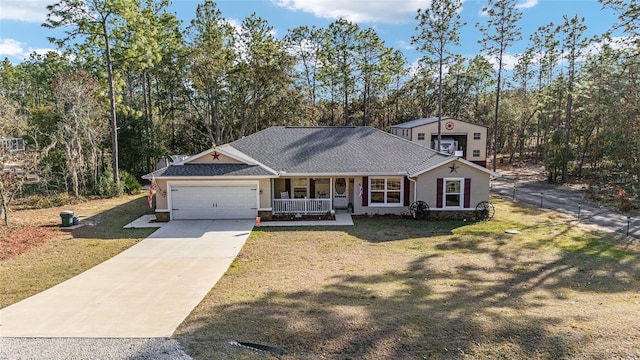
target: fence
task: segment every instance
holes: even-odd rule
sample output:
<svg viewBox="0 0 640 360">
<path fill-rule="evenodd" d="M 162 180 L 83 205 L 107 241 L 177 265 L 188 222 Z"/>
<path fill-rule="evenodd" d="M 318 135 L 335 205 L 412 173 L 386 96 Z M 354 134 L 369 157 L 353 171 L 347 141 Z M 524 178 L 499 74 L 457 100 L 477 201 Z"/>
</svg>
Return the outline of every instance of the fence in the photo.
<svg viewBox="0 0 640 360">
<path fill-rule="evenodd" d="M 518 184 L 501 179 L 492 181 L 491 188 L 493 193 L 517 202 L 521 202 L 536 206 L 540 208 L 552 210 L 572 216 L 579 222 L 593 224 L 607 228 L 612 231 L 636 238 L 640 238 L 640 230 L 636 224 L 636 219 L 629 214 L 622 213 L 596 205 L 585 199 L 583 191 L 559 187 L 551 184 L 530 183 Z"/>
</svg>

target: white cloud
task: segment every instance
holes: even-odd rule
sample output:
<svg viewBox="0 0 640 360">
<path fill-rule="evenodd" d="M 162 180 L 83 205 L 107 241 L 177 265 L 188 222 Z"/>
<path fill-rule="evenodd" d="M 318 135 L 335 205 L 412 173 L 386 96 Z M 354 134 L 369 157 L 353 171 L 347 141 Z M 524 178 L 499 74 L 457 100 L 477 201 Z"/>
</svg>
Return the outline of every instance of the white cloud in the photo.
<svg viewBox="0 0 640 360">
<path fill-rule="evenodd" d="M 59 54 L 63 54 L 60 51 L 52 48 L 39 48 L 33 49 L 35 48 L 29 48 L 29 51 L 28 51 L 24 54 L 25 58 L 28 58 L 30 54 L 35 52 L 36 54 L 41 55 L 45 55 L 50 52 L 55 52 Z"/>
<path fill-rule="evenodd" d="M 0 57 L 4 57 L 8 56 L 12 57 L 19 56 L 24 54 L 23 43 L 17 41 L 12 39 L 0 39 Z"/>
<path fill-rule="evenodd" d="M 54 3 L 56 0 L 2 0 L 0 3 L 0 20 L 13 20 L 29 22 L 44 22 L 48 13 L 46 7 Z"/>
<path fill-rule="evenodd" d="M 524 0 L 523 2 L 516 4 L 515 8 L 520 9 L 527 9 L 535 7 L 538 4 L 539 0 Z M 487 8 L 488 7 L 484 6 L 479 9 L 478 14 L 479 17 L 488 17 L 488 13 Z"/>
<path fill-rule="evenodd" d="M 615 50 L 620 50 L 625 49 L 632 48 L 639 39 L 631 36 L 621 36 L 619 37 L 613 37 L 608 40 L 605 39 L 600 42 L 591 42 L 587 49 L 587 53 L 591 55 L 597 54 L 601 52 L 604 43 L 605 43 Z"/>
<path fill-rule="evenodd" d="M 294 11 L 301 11 L 311 13 L 318 17 L 330 19 L 344 18 L 354 23 L 369 22 L 401 23 L 413 20 L 418 9 L 421 8 L 426 8 L 430 6 L 432 0 L 407 0 L 403 1 L 381 0 L 354 0 L 350 1 L 338 0 L 270 0 L 276 5 Z"/>
<path fill-rule="evenodd" d="M 525 1 L 516 5 L 516 8 L 521 9 L 527 9 L 535 7 L 538 3 L 538 0 L 525 0 Z"/>
<path fill-rule="evenodd" d="M 416 48 L 416 46 L 411 44 L 410 42 L 402 40 L 398 40 L 397 42 L 396 40 L 396 47 L 402 50 L 415 50 Z"/>
<path fill-rule="evenodd" d="M 504 54 L 502 58 L 502 69 L 508 71 L 513 70 L 515 66 L 518 62 L 520 55 Z M 487 59 L 492 66 L 495 70 L 498 70 L 498 59 L 492 56 L 493 57 L 491 57 Z"/>
<path fill-rule="evenodd" d="M 21 42 L 11 39 L 0 39 L 0 58 L 6 57 L 15 59 L 20 61 L 28 59 L 31 54 L 35 52 L 37 54 L 41 55 L 45 55 L 49 52 L 60 52 L 56 50 L 51 48 L 30 48 L 26 49 L 23 47 L 25 44 Z"/>
</svg>

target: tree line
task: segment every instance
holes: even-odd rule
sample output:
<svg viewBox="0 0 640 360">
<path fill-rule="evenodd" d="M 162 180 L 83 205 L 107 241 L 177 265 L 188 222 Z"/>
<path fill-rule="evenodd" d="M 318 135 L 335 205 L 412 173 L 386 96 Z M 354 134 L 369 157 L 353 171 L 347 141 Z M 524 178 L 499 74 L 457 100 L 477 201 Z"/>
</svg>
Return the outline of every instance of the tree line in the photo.
<svg viewBox="0 0 640 360">
<path fill-rule="evenodd" d="M 194 154 L 274 125 L 366 125 L 388 130 L 391 125 L 423 117 L 452 116 L 489 127 L 489 152 L 496 162 L 532 161 L 544 163 L 549 181 L 566 182 L 572 177 L 585 177 L 595 184 L 616 184 L 634 193 L 640 173 L 639 72 L 640 7 L 636 1 L 600 0 L 604 11 L 614 12 L 620 20 L 606 33 L 587 38 L 584 18 L 565 15 L 553 23 L 544 24 L 530 37 L 513 70 L 506 70 L 505 62 L 509 49 L 522 38 L 519 22 L 522 16 L 514 0 L 487 0 L 485 24 L 463 24 L 459 18 L 461 0 L 435 1 L 430 9 L 417 9 L 411 43 L 423 56 L 417 64 L 409 64 L 401 51 L 386 44 L 374 30 L 340 18 L 325 27 L 299 26 L 277 39 L 271 25 L 255 13 L 236 25 L 224 18 L 214 1 L 206 0 L 199 4 L 191 22 L 184 24 L 168 11 L 169 0 L 62 0 L 48 7 L 49 15 L 43 27 L 66 29 L 63 37 L 50 39 L 61 51 L 32 56 L 16 66 L 6 59 L 0 64 L 0 130 L 4 136 L 24 137 L 32 151 L 38 151 L 39 188 L 45 191 L 67 191 L 77 197 L 120 190 L 125 177 L 137 178 L 153 170 L 157 160 L 169 154 Z M 470 59 L 455 53 L 463 26 L 478 26 L 483 51 Z"/>
</svg>

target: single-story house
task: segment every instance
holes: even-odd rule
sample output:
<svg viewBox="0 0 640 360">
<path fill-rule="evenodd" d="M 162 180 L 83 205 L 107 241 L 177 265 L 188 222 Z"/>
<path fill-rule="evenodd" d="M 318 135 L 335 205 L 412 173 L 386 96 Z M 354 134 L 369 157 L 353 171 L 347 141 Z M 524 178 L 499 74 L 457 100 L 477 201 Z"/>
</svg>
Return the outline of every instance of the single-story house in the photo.
<svg viewBox="0 0 640 360">
<path fill-rule="evenodd" d="M 451 117 L 443 117 L 440 123 L 441 133 L 441 138 L 440 151 L 455 155 L 457 153 L 458 156 L 481 166 L 486 167 L 487 150 L 487 126 L 477 124 Z M 393 125 L 389 128 L 391 133 L 422 145 L 429 147 L 437 150 L 438 117 L 431 117 L 412 120 L 404 123 Z"/>
<path fill-rule="evenodd" d="M 350 126 L 318 127 L 274 126 L 227 144 L 218 146 L 145 176 L 156 181 L 156 215 L 158 220 L 187 219 L 271 218 L 278 215 L 317 215 L 341 209 L 349 209 L 355 214 L 409 214 L 409 206 L 416 201 L 426 202 L 432 214 L 438 213 L 457 214 L 474 211 L 478 203 L 489 200 L 490 177 L 499 175 L 464 159 L 444 154 L 394 135 L 371 127 Z"/>
</svg>

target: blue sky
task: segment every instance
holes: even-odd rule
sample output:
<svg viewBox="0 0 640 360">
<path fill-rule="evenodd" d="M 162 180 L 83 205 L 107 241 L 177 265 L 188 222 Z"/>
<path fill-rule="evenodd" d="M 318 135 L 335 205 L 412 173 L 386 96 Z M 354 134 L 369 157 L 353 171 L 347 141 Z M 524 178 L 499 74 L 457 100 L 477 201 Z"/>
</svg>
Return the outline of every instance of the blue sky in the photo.
<svg viewBox="0 0 640 360">
<path fill-rule="evenodd" d="M 325 27 L 337 18 L 343 17 L 357 23 L 363 28 L 373 27 L 388 46 L 403 50 L 409 62 L 414 62 L 421 56 L 410 44 L 411 35 L 416 34 L 414 17 L 417 9 L 429 6 L 431 0 L 218 0 L 217 4 L 226 19 L 239 23 L 254 12 L 273 26 L 277 37 L 283 37 L 288 29 L 301 25 L 313 25 Z M 0 59 L 8 58 L 12 63 L 18 63 L 27 58 L 31 51 L 44 52 L 55 49 L 47 40 L 47 36 L 61 36 L 62 32 L 40 27 L 47 14 L 46 6 L 56 0 L 0 0 Z M 589 35 L 601 34 L 617 21 L 615 15 L 608 9 L 603 9 L 598 0 L 520 0 L 518 4 L 524 15 L 519 24 L 522 28 L 523 40 L 509 48 L 509 60 L 524 50 L 530 36 L 537 28 L 550 22 L 561 23 L 563 15 L 585 17 Z M 461 30 L 461 46 L 453 51 L 469 58 L 480 52 L 479 40 L 481 35 L 474 24 L 483 23 L 487 20 L 480 11 L 486 4 L 486 0 L 465 0 L 461 14 L 463 21 L 468 24 Z M 171 9 L 186 27 L 195 14 L 195 8 L 202 1 L 194 0 L 172 0 Z"/>
</svg>

